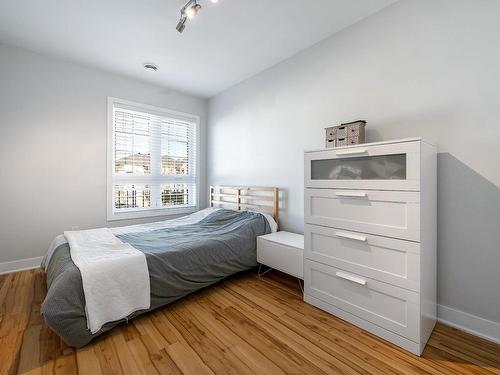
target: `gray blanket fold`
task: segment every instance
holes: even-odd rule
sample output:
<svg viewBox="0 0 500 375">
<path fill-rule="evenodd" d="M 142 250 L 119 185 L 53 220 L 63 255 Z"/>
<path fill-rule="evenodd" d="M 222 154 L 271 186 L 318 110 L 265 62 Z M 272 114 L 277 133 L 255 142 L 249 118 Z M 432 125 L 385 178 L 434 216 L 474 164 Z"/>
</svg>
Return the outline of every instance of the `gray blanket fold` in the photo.
<svg viewBox="0 0 500 375">
<path fill-rule="evenodd" d="M 134 312 L 130 318 L 167 304 L 197 290 L 215 283 L 232 274 L 252 268 L 256 265 L 256 237 L 271 232 L 269 225 L 264 215 L 246 211 L 218 210 L 196 224 L 192 224 L 171 228 L 138 233 L 121 234 L 116 236 L 122 241 L 130 244 L 137 249 L 145 253 L 148 266 L 151 289 L 151 309 Z M 42 305 L 42 312 L 49 326 L 65 340 L 67 344 L 76 347 L 82 347 L 99 335 L 117 325 L 120 321 L 107 323 L 100 331 L 93 335 L 88 331 L 85 313 L 85 300 L 80 272 L 71 259 L 68 243 L 56 249 L 47 267 L 47 277 L 48 293 Z"/>
</svg>

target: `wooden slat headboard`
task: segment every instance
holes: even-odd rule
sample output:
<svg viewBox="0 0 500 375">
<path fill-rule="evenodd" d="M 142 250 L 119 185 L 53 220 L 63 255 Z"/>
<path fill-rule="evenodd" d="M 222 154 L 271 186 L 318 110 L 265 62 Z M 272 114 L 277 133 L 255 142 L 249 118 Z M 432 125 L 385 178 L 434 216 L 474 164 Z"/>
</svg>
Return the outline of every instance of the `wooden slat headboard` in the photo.
<svg viewBox="0 0 500 375">
<path fill-rule="evenodd" d="M 275 187 L 259 187 L 237 186 L 210 186 L 209 203 L 210 207 L 214 207 L 214 205 L 222 207 L 226 206 L 237 210 L 246 209 L 265 212 L 271 214 L 278 225 L 279 225 L 279 188 Z"/>
</svg>

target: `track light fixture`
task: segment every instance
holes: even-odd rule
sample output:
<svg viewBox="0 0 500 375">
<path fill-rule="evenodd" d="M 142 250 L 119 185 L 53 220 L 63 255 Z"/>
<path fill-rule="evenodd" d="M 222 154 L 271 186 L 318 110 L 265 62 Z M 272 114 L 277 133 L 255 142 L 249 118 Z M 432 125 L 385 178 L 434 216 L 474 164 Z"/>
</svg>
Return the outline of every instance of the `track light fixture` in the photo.
<svg viewBox="0 0 500 375">
<path fill-rule="evenodd" d="M 185 15 L 181 15 L 181 17 L 176 27 L 176 30 L 180 33 L 182 33 L 184 30 L 186 25 L 185 25 L 187 20 L 187 16 Z"/>
<path fill-rule="evenodd" d="M 194 18 L 198 12 L 201 8 L 201 6 L 198 2 L 198 0 L 189 0 L 183 7 L 180 12 L 181 14 L 179 21 L 176 27 L 176 30 L 180 33 L 181 33 L 185 30 L 187 20 L 190 19 Z M 217 0 L 211 0 L 212 3 L 216 3 L 219 1 Z"/>
</svg>

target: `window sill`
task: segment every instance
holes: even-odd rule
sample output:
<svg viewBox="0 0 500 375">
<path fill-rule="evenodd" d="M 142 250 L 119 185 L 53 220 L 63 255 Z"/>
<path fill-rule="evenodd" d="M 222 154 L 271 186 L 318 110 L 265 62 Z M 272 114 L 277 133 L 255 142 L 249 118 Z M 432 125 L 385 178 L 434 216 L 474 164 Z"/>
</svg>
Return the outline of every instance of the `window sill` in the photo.
<svg viewBox="0 0 500 375">
<path fill-rule="evenodd" d="M 148 209 L 136 211 L 132 210 L 131 211 L 115 212 L 108 213 L 107 217 L 107 221 L 115 221 L 131 219 L 135 219 L 155 217 L 161 217 L 185 214 L 189 214 L 198 211 L 198 206 L 186 206 L 188 207 L 168 208 L 164 208 Z"/>
</svg>

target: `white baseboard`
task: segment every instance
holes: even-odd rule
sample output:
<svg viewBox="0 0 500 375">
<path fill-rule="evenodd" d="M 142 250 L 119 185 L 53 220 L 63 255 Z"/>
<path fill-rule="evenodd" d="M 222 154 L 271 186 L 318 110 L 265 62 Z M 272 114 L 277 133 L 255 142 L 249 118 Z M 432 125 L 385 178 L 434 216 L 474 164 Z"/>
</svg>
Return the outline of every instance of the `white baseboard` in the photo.
<svg viewBox="0 0 500 375">
<path fill-rule="evenodd" d="M 438 321 L 442 323 L 464 331 L 476 336 L 478 336 L 487 340 L 500 344 L 500 323 L 492 321 L 442 305 L 438 305 Z"/>
<path fill-rule="evenodd" d="M 5 274 L 26 270 L 40 267 L 41 261 L 42 263 L 43 255 L 42 257 L 38 257 L 7 262 L 0 263 L 0 275 Z"/>
</svg>

